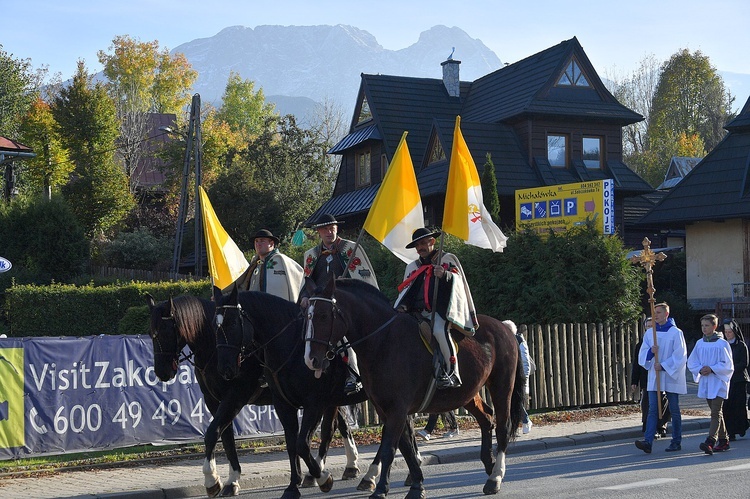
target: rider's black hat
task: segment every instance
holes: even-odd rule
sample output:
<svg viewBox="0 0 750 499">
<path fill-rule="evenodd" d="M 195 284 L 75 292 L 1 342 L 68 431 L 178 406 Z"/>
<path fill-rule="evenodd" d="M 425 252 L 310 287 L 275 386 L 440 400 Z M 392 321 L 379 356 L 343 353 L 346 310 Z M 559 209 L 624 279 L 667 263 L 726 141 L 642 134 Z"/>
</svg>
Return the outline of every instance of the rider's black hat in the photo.
<svg viewBox="0 0 750 499">
<path fill-rule="evenodd" d="M 251 244 L 254 244 L 255 238 L 265 238 L 272 239 L 277 246 L 280 241 L 278 237 L 274 236 L 270 230 L 266 229 L 259 229 L 251 239 Z"/>
<path fill-rule="evenodd" d="M 341 221 L 337 221 L 335 217 L 331 214 L 325 213 L 320 216 L 314 223 L 309 226 L 313 229 L 318 229 L 318 228 L 336 224 L 337 225 L 345 223 Z"/>
<path fill-rule="evenodd" d="M 419 228 L 414 231 L 412 235 L 412 241 L 406 245 L 406 248 L 414 248 L 419 240 L 431 237 L 435 238 L 440 237 L 441 231 L 434 229 L 423 228 Z"/>
</svg>

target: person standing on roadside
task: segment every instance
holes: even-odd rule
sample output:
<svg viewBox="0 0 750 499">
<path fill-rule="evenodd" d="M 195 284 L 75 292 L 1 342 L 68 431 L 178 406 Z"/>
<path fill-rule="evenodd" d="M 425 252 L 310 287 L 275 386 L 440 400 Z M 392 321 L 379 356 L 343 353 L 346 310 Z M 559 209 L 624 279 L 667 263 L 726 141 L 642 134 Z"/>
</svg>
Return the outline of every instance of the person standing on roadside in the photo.
<svg viewBox="0 0 750 499">
<path fill-rule="evenodd" d="M 641 366 L 637 360 L 638 356 L 643 340 L 643 336 L 641 336 L 634 350 L 634 356 L 635 360 L 632 365 L 631 376 L 631 389 L 633 393 L 638 395 L 640 400 L 642 419 L 642 432 L 645 434 L 649 408 L 649 400 L 647 387 L 648 381 L 648 371 Z M 655 439 L 666 437 L 667 433 L 667 425 L 671 416 L 669 411 L 668 402 L 665 395 L 662 391 L 662 413 L 659 417 Z M 644 335 L 651 334 L 652 322 L 652 317 L 647 317 L 644 321 Z"/>
<path fill-rule="evenodd" d="M 671 452 L 681 450 L 682 424 L 678 395 L 687 393 L 686 371 L 687 351 L 683 333 L 669 316 L 669 305 L 665 302 L 654 305 L 654 316 L 657 340 L 655 344 L 653 332 L 645 334 L 638 358 L 639 364 L 648 370 L 648 382 L 649 410 L 644 438 L 635 442 L 636 447 L 646 453 L 651 453 L 658 422 L 657 375 L 659 378 L 659 389 L 666 392 L 672 419 L 672 438 L 670 444 L 665 450 Z"/>
<path fill-rule="evenodd" d="M 746 391 L 750 378 L 747 371 L 748 363 L 748 349 L 741 328 L 735 320 L 725 319 L 723 323 L 724 336 L 731 348 L 734 367 L 734 372 L 730 380 L 728 397 L 724 404 L 723 413 L 730 441 L 734 441 L 737 435 L 744 437 L 750 425 L 746 405 Z"/>
<path fill-rule="evenodd" d="M 706 314 L 701 319 L 702 339 L 697 342 L 688 359 L 687 365 L 698 385 L 698 397 L 706 399 L 711 412 L 711 418 L 708 438 L 698 447 L 707 454 L 711 455 L 716 452 L 729 450 L 727 431 L 723 414 L 723 405 L 728 396 L 730 380 L 734 371 L 732 359 L 731 348 L 725 339 L 716 330 L 718 323 L 718 317 L 713 314 Z"/>
<path fill-rule="evenodd" d="M 530 385 L 529 381 L 530 375 L 534 373 L 536 369 L 536 365 L 529 352 L 528 344 L 522 334 L 518 332 L 517 327 L 513 321 L 507 320 L 502 322 L 509 327 L 515 336 L 519 346 L 519 353 L 521 358 L 525 380 L 524 389 L 524 400 L 522 406 L 522 430 L 523 434 L 529 434 L 533 426 L 528 413 L 529 400 L 530 396 Z"/>
</svg>

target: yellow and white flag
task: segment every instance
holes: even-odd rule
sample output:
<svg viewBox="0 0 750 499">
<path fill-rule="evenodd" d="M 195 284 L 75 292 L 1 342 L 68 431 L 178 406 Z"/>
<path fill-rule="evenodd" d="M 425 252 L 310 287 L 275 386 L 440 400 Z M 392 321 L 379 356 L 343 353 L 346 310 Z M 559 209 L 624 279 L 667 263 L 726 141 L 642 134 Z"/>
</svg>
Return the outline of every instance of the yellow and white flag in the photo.
<svg viewBox="0 0 750 499">
<path fill-rule="evenodd" d="M 476 166 L 460 130 L 460 116 L 457 116 L 455 124 L 442 227 L 443 231 L 451 234 L 463 240 L 468 244 L 501 252 L 506 245 L 507 238 L 492 220 L 491 216 L 484 205 L 480 180 Z"/>
<path fill-rule="evenodd" d="M 219 221 L 215 213 L 205 190 L 200 186 L 200 202 L 207 253 L 209 270 L 212 279 L 213 285 L 223 290 L 230 286 L 250 265 L 240 249 L 227 233 Z"/>
<path fill-rule="evenodd" d="M 423 210 L 417 182 L 406 140 L 407 132 L 404 132 L 365 221 L 363 228 L 405 263 L 409 263 L 417 258 L 418 254 L 415 249 L 406 249 L 406 245 L 411 242 L 412 231 L 424 226 Z"/>
</svg>

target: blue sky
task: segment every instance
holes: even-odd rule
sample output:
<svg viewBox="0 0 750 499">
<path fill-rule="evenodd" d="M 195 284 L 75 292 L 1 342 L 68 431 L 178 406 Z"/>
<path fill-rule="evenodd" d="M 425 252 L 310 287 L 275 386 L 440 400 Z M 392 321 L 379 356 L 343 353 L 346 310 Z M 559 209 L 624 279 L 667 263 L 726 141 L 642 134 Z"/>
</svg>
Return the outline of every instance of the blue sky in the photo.
<svg viewBox="0 0 750 499">
<path fill-rule="evenodd" d="M 33 66 L 47 65 L 52 73 L 59 71 L 64 79 L 72 77 L 78 58 L 85 59 L 89 71 L 97 72 L 101 69 L 96 56 L 98 49 L 107 51 L 114 36 L 127 35 L 145 41 L 158 40 L 161 47 L 170 49 L 194 39 L 209 37 L 230 26 L 347 24 L 368 31 L 387 49 L 404 48 L 416 42 L 421 32 L 439 24 L 459 27 L 494 51 L 503 62 L 514 62 L 575 35 L 578 39 L 600 75 L 630 74 L 646 55 L 654 54 L 661 62 L 680 49 L 701 50 L 719 71 L 750 74 L 750 31 L 746 28 L 750 13 L 750 3 L 746 0 L 633 0 L 622 2 L 579 0 L 575 3 L 545 0 L 523 2 L 500 0 L 425 1 L 381 0 L 377 2 L 318 0 L 253 1 L 249 0 L 130 0 L 126 2 L 106 0 L 0 0 L 4 21 L 0 33 L 0 46 L 16 58 L 30 58 Z M 737 95 L 740 106 L 748 95 Z"/>
</svg>

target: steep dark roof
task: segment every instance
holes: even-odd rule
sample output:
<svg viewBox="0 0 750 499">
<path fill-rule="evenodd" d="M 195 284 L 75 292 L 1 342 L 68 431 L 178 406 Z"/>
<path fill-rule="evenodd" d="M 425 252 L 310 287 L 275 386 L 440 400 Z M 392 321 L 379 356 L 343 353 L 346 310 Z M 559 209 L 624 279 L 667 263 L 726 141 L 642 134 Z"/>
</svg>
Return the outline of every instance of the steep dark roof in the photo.
<svg viewBox="0 0 750 499">
<path fill-rule="evenodd" d="M 743 108 L 737 117 L 729 123 L 723 128 L 725 128 L 730 131 L 740 131 L 744 128 L 750 127 L 750 99 L 749 97 Z"/>
<path fill-rule="evenodd" d="M 376 124 L 372 124 L 353 131 L 341 140 L 328 151 L 328 154 L 341 154 L 348 149 L 356 146 L 368 140 L 378 140 L 383 139 Z"/>
<path fill-rule="evenodd" d="M 441 79 L 418 78 L 395 76 L 362 74 L 363 84 L 365 94 L 375 119 L 383 133 L 383 141 L 388 158 L 392 157 L 404 131 L 409 131 L 407 140 L 414 164 L 418 165 L 422 164 L 422 156 L 425 152 L 433 119 L 454 119 L 460 112 L 462 98 L 449 96 Z M 461 82 L 461 95 L 468 93 L 469 83 Z"/>
<path fill-rule="evenodd" d="M 350 191 L 333 197 L 325 203 L 306 220 L 307 223 L 317 219 L 321 214 L 328 213 L 335 216 L 345 215 L 349 216 L 367 212 L 371 206 L 373 202 L 381 183 L 379 183 L 360 189 L 354 191 Z"/>
<path fill-rule="evenodd" d="M 577 116 L 588 119 L 613 121 L 624 125 L 641 121 L 643 117 L 622 105 L 610 94 L 599 78 L 577 39 L 573 38 L 487 75 L 473 82 L 462 112 L 462 117 L 468 121 L 495 122 L 529 114 L 553 116 Z M 587 77 L 592 88 L 586 89 L 566 89 L 554 87 L 559 75 L 574 55 Z"/>
<path fill-rule="evenodd" d="M 499 195 L 512 196 L 516 189 L 523 189 L 538 186 L 540 180 L 521 154 L 521 148 L 514 130 L 509 126 L 502 124 L 468 122 L 461 120 L 461 130 L 481 177 L 483 171 L 487 152 L 491 154 L 495 170 Z M 447 181 L 450 155 L 453 143 L 455 120 L 435 120 L 432 131 L 442 143 L 447 159 L 424 167 L 418 174 L 418 180 L 420 191 L 424 197 L 445 193 Z"/>
<path fill-rule="evenodd" d="M 678 225 L 695 221 L 705 221 L 741 218 L 750 218 L 750 105 L 746 104 L 738 117 L 728 126 L 729 134 L 649 213 L 640 220 L 639 224 L 653 224 L 657 223 Z"/>
</svg>

